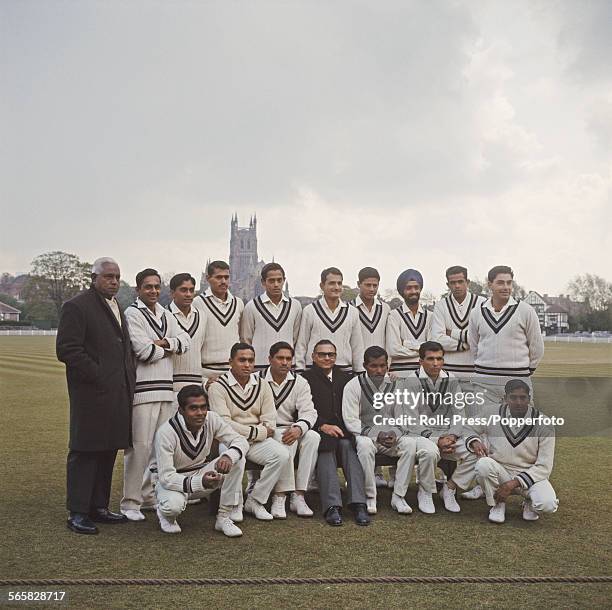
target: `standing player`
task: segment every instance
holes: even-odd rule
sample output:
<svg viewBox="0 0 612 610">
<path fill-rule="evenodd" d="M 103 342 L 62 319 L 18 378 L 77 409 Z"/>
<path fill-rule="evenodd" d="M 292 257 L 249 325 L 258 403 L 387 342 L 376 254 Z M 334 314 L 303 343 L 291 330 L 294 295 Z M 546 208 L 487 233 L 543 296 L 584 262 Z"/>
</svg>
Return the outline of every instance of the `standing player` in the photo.
<svg viewBox="0 0 612 610">
<path fill-rule="evenodd" d="M 387 342 L 387 350 L 391 359 L 390 371 L 399 377 L 406 377 L 419 368 L 419 346 L 429 339 L 432 315 L 418 303 L 424 282 L 421 273 L 414 269 L 408 269 L 401 273 L 397 280 L 397 290 L 405 303 L 400 307 L 391 311 L 387 320 L 386 338 Z"/>
<path fill-rule="evenodd" d="M 359 271 L 358 278 L 359 295 L 350 303 L 358 309 L 364 347 L 364 351 L 372 345 L 384 348 L 386 341 L 385 335 L 387 319 L 390 309 L 388 304 L 377 298 L 380 280 L 380 276 L 377 270 L 371 267 L 365 267 Z"/>
<path fill-rule="evenodd" d="M 272 344 L 283 341 L 294 347 L 298 337 L 302 312 L 301 305 L 297 299 L 290 298 L 283 293 L 283 288 L 285 281 L 285 272 L 280 264 L 273 262 L 265 265 L 261 272 L 261 283 L 265 290 L 264 294 L 256 297 L 247 303 L 242 316 L 241 327 L 242 341 L 254 346 L 256 357 L 255 369 L 264 369 L 269 365 L 266 356 Z"/>
<path fill-rule="evenodd" d="M 323 292 L 323 296 L 304 308 L 296 350 L 296 367 L 299 372 L 313 367 L 312 354 L 315 346 L 321 339 L 331 340 L 337 348 L 337 367 L 346 372 L 354 371 L 358 372 L 362 370 L 363 364 L 363 341 L 357 309 L 340 300 L 343 288 L 343 276 L 341 271 L 333 266 L 322 271 L 320 287 Z"/>
<path fill-rule="evenodd" d="M 194 300 L 194 306 L 206 320 L 206 326 L 203 345 L 201 350 L 202 374 L 207 378 L 217 376 L 229 370 L 227 357 L 233 345 L 239 341 L 240 320 L 244 307 L 242 300 L 232 295 L 229 290 L 230 276 L 230 267 L 225 261 L 213 261 L 207 265 L 207 280 L 210 286 L 203 294 L 199 294 Z"/>
</svg>

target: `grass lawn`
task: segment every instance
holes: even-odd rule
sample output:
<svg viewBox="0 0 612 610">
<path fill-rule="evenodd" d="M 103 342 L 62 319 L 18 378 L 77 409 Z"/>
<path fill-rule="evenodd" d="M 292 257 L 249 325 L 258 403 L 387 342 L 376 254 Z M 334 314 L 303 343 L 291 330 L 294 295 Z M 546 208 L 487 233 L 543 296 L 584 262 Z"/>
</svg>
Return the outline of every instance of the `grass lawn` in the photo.
<svg viewBox="0 0 612 610">
<path fill-rule="evenodd" d="M 609 479 L 611 450 L 612 345 L 547 344 L 545 359 L 534 382 L 538 406 L 548 415 L 564 415 L 572 426 L 572 435 L 560 435 L 552 481 L 560 499 L 559 511 L 530 524 L 520 519 L 520 501 L 512 499 L 504 526 L 488 524 L 485 502 L 463 502 L 461 515 L 447 514 L 437 500 L 438 514 L 399 516 L 388 508 L 389 490 L 379 495 L 379 512 L 370 528 L 359 528 L 349 520 L 340 529 L 325 526 L 319 513 L 307 521 L 290 514 L 286 522 L 261 523 L 246 517 L 243 538 L 230 540 L 212 530 L 213 523 L 205 504 L 190 507 L 180 520 L 184 532 L 178 536 L 163 535 L 153 515 L 146 522 L 102 527 L 99 536 L 78 536 L 65 529 L 65 465 L 68 423 L 66 386 L 63 366 L 54 359 L 54 337 L 0 337 L 0 391 L 4 424 L 0 432 L 2 452 L 2 578 L 203 577 L 288 577 L 422 575 L 461 576 L 610 575 L 611 528 Z M 612 586 L 604 584 L 568 585 L 564 584 L 524 585 L 367 585 L 235 587 L 65 587 L 69 606 L 81 608 L 133 608 L 187 605 L 217 607 L 371 608 L 380 606 L 482 608 L 503 606 L 545 608 L 610 607 Z M 116 509 L 121 495 L 122 467 L 121 455 L 116 467 L 112 503 Z M 412 485 L 406 500 L 416 508 L 416 491 Z M 7 587 L 0 597 L 6 601 Z"/>
</svg>

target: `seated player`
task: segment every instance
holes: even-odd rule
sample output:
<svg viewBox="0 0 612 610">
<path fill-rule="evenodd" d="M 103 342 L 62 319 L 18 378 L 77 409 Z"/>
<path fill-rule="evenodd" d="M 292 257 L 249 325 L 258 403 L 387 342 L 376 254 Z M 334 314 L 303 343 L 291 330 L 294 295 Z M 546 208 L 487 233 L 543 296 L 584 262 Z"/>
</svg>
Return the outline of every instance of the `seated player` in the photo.
<svg viewBox="0 0 612 610">
<path fill-rule="evenodd" d="M 274 439 L 276 424 L 276 412 L 273 395 L 268 383 L 260 376 L 253 373 L 254 369 L 255 355 L 253 347 L 245 343 L 237 343 L 232 346 L 229 360 L 230 370 L 218 378 L 209 388 L 210 410 L 217 413 L 249 442 L 249 448 L 245 458 L 263 467 L 260 478 L 255 484 L 244 505 L 244 510 L 261 520 L 272 520 L 273 516 L 264 507 L 290 457 L 288 448 Z M 236 522 L 243 521 L 241 505 L 232 514 L 232 520 Z"/>
<path fill-rule="evenodd" d="M 375 407 L 375 395 L 394 393 L 398 382 L 389 378 L 388 371 L 388 354 L 381 346 L 370 346 L 364 353 L 364 372 L 350 380 L 344 389 L 342 412 L 347 429 L 355 436 L 357 454 L 364 472 L 368 514 L 375 514 L 377 510 L 376 500 L 377 490 L 375 479 L 375 458 L 377 453 L 399 458 L 397 468 L 390 506 L 400 514 L 409 514 L 413 511 L 405 499 L 416 457 L 417 438 L 405 435 L 400 427 L 388 425 L 385 421 L 396 417 L 396 404 L 388 405 L 384 404 L 382 408 Z M 378 417 L 381 422 L 377 424 Z"/>
<path fill-rule="evenodd" d="M 543 415 L 530 404 L 530 390 L 528 384 L 518 378 L 506 382 L 504 402 L 494 410 L 490 407 L 483 411 L 483 416 L 500 414 L 500 421 L 491 425 L 475 428 L 475 434 L 466 439 L 467 448 L 479 457 L 476 467 L 476 477 L 485 494 L 487 503 L 490 507 L 489 520 L 495 523 L 504 523 L 506 502 L 510 494 L 519 494 L 523 496 L 523 520 L 536 521 L 540 514 L 556 512 L 559 502 L 549 479 L 553 467 L 555 443 L 555 428 L 537 421 Z M 519 421 L 513 426 L 512 417 Z M 482 439 L 481 435 L 486 435 L 486 444 Z"/>
<path fill-rule="evenodd" d="M 295 375 L 290 371 L 295 351 L 289 343 L 281 341 L 273 344 L 269 351 L 269 367 L 263 370 L 260 374 L 269 384 L 274 397 L 277 419 L 274 438 L 288 449 L 290 458 L 282 472 L 275 489 L 271 510 L 273 517 L 282 519 L 286 518 L 286 494 L 291 493 L 290 510 L 301 517 L 312 517 L 313 512 L 307 504 L 304 497 L 310 479 L 314 472 L 317 460 L 320 435 L 311 428 L 316 424 L 317 417 L 308 383 L 303 377 Z M 299 451 L 299 460 L 296 473 L 294 466 L 294 458 Z"/>
<path fill-rule="evenodd" d="M 176 519 L 185 509 L 190 498 L 203 498 L 220 486 L 221 494 L 215 529 L 230 537 L 242 536 L 242 531 L 230 520 L 230 515 L 240 501 L 242 480 L 249 443 L 216 414 L 208 412 L 208 402 L 202 385 L 190 385 L 182 388 L 178 394 L 178 412 L 157 431 L 154 442 L 158 473 L 158 481 L 155 487 L 157 502 L 157 513 L 162 531 L 169 533 L 180 533 L 181 529 Z M 228 447 L 223 454 L 209 462 L 207 461 L 214 439 Z"/>
<path fill-rule="evenodd" d="M 426 422 L 420 423 L 410 431 L 426 438 L 435 444 L 442 459 L 457 462 L 457 466 L 449 480 L 444 482 L 440 493 L 446 509 L 451 512 L 460 512 L 460 507 L 456 499 L 457 488 L 468 489 L 475 477 L 474 469 L 477 459 L 465 446 L 465 433 L 462 421 L 455 419 L 464 417 L 464 397 L 459 383 L 452 373 L 444 370 L 444 350 L 440 343 L 428 340 L 419 347 L 419 359 L 420 369 L 404 381 L 405 387 L 417 397 L 415 405 L 415 416 L 427 418 Z M 419 493 L 419 509 L 429 514 L 435 512 L 432 495 L 436 489 L 435 482 L 429 474 L 423 476 L 419 475 L 420 486 Z"/>
</svg>

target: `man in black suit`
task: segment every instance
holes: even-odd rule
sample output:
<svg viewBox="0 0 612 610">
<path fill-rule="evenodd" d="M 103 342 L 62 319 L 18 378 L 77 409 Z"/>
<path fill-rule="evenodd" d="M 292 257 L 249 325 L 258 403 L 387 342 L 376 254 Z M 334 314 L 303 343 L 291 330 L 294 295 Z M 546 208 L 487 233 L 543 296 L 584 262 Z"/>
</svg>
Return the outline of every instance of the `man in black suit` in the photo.
<svg viewBox="0 0 612 610">
<path fill-rule="evenodd" d="M 317 475 L 321 506 L 328 524 L 335 526 L 342 525 L 342 499 L 337 473 L 338 463 L 341 463 L 347 483 L 347 503 L 354 513 L 355 520 L 358 525 L 367 525 L 371 522 L 366 509 L 366 498 L 364 486 L 364 474 L 355 450 L 353 437 L 347 430 L 342 417 L 342 393 L 351 376 L 335 365 L 336 347 L 330 340 L 323 339 L 315 344 L 312 355 L 313 367 L 303 374 L 310 386 L 314 404 L 318 414 L 318 418 L 314 428 L 321 436 L 317 466 Z"/>
<path fill-rule="evenodd" d="M 119 523 L 127 521 L 125 516 L 108 510 L 113 469 L 117 451 L 131 446 L 131 407 L 135 383 L 135 369 L 126 319 L 114 297 L 119 288 L 120 271 L 116 262 L 108 257 L 95 260 L 92 271 L 92 285 L 89 289 L 63 304 L 57 335 L 56 350 L 58 359 L 66 364 L 66 374 L 70 405 L 70 436 L 67 463 L 67 508 L 70 514 L 67 524 L 72 531 L 83 534 L 97 534 L 98 530 L 94 523 Z"/>
</svg>

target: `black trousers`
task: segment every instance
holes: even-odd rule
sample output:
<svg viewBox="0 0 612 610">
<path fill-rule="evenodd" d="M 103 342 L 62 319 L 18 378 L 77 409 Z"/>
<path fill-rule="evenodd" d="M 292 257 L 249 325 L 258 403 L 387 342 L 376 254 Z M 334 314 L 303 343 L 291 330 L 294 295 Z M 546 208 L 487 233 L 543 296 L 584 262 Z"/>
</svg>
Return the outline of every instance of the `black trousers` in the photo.
<svg viewBox="0 0 612 610">
<path fill-rule="evenodd" d="M 117 450 L 90 452 L 69 450 L 67 461 L 67 509 L 72 513 L 88 513 L 95 508 L 107 508 L 109 504 L 113 471 Z"/>
</svg>

